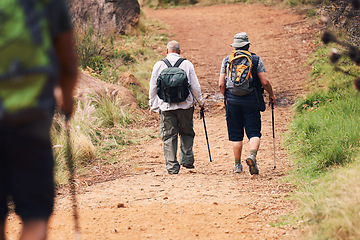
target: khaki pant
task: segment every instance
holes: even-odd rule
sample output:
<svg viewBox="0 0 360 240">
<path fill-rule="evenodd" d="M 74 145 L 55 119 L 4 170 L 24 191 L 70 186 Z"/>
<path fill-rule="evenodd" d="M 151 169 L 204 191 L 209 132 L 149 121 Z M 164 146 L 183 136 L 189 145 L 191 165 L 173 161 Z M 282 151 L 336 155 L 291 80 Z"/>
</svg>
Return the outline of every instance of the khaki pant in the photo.
<svg viewBox="0 0 360 240">
<path fill-rule="evenodd" d="M 180 109 L 168 111 L 162 111 L 160 114 L 161 123 L 160 124 L 160 134 L 163 141 L 164 157 L 165 157 L 166 167 L 167 171 L 171 174 L 176 174 L 179 172 L 181 164 L 194 165 L 193 145 L 195 134 L 193 127 L 193 116 L 194 108 L 192 107 L 188 109 Z M 180 165 L 177 159 L 178 136 L 180 136 L 180 154 L 179 152 Z"/>
</svg>

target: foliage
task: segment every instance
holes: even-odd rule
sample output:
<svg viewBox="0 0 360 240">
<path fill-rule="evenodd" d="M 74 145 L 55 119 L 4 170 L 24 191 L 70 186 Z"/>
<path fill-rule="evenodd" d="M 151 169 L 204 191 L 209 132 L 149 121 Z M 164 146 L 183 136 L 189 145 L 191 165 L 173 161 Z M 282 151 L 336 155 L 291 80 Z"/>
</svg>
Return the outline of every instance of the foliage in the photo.
<svg viewBox="0 0 360 240">
<path fill-rule="evenodd" d="M 86 26 L 82 29 L 77 28 L 75 33 L 76 37 L 76 47 L 80 62 L 80 66 L 84 69 L 89 68 L 93 70 L 96 74 L 101 75 L 105 68 L 115 65 L 114 63 L 127 65 L 128 64 L 137 63 L 135 58 L 128 50 L 118 49 L 114 48 L 114 41 L 113 36 L 107 36 L 99 32 L 95 32 L 92 27 Z"/>
<path fill-rule="evenodd" d="M 360 33 L 360 0 L 335 0 L 325 5 L 324 9 L 326 10 L 328 17 L 323 19 L 327 25 L 328 29 L 334 28 L 337 33 L 338 37 L 331 33 L 329 30 L 325 31 L 322 37 L 322 40 L 325 44 L 334 43 L 339 47 L 337 48 L 333 48 L 331 52 L 330 59 L 337 69 L 342 70 L 344 74 L 349 75 L 355 76 L 354 83 L 355 87 L 360 91 L 360 77 L 352 74 L 345 70 L 339 68 L 339 65 L 345 65 L 340 61 L 344 56 L 349 58 L 356 64 L 360 67 L 360 51 L 359 47 L 360 41 L 359 35 Z M 339 40 L 338 36 L 343 38 L 346 40 Z"/>
<path fill-rule="evenodd" d="M 85 166 L 91 162 L 96 156 L 96 149 L 93 143 L 94 138 L 96 135 L 92 127 L 94 123 L 94 119 L 92 115 L 94 108 L 88 106 L 87 111 L 84 111 L 80 114 L 75 114 L 73 122 L 70 126 L 71 126 L 70 130 L 71 139 L 67 139 L 66 134 L 65 118 L 60 114 L 58 112 L 55 116 L 52 127 L 51 132 L 52 141 L 53 145 L 53 151 L 55 159 L 55 180 L 58 185 L 63 184 L 67 181 L 66 150 L 67 142 L 69 141 L 72 147 L 73 151 L 73 158 L 74 164 L 76 168 L 80 168 Z"/>
<path fill-rule="evenodd" d="M 327 86 L 316 90 L 315 90 L 302 99 L 298 99 L 294 106 L 296 113 L 291 125 L 291 130 L 288 134 L 286 143 L 289 149 L 296 157 L 295 162 L 299 168 L 300 174 L 305 171 L 311 176 L 318 177 L 317 174 L 332 166 L 341 165 L 350 161 L 354 157 L 355 149 L 359 147 L 360 131 L 360 125 L 358 124 L 360 113 L 360 101 L 359 96 L 354 89 L 352 85 L 352 77 L 344 74 L 330 66 L 332 65 L 325 54 L 326 48 L 321 46 L 316 54 L 316 60 L 312 61 L 313 67 L 310 83 L 316 83 L 317 86 L 322 85 Z M 358 73 L 359 69 L 349 61 L 347 60 L 348 72 Z"/>
<path fill-rule="evenodd" d="M 145 108 L 144 103 L 148 101 L 147 97 L 148 83 L 152 69 L 153 64 L 160 58 L 160 53 L 154 50 L 160 45 L 165 45 L 168 39 L 167 35 L 159 31 L 165 27 L 156 21 L 148 19 L 142 14 L 139 22 L 136 28 L 128 32 L 128 35 L 120 35 L 114 36 L 110 34 L 102 33 L 96 31 L 90 26 L 77 27 L 75 32 L 76 40 L 76 46 L 79 57 L 81 68 L 87 71 L 106 82 L 117 84 L 119 83 L 119 77 L 122 72 L 130 72 L 140 81 L 142 85 L 136 89 L 130 88 L 136 96 L 139 101 L 139 106 Z"/>
<path fill-rule="evenodd" d="M 295 162 L 301 173 L 306 172 L 313 174 L 323 171 L 330 167 L 338 165 L 342 165 L 351 161 L 358 152 L 360 135 L 360 126 L 358 123 L 360 119 L 360 98 L 353 93 L 347 95 L 344 99 L 340 99 L 331 101 L 325 101 L 322 103 L 317 97 L 312 108 L 305 109 L 307 111 L 294 119 L 291 125 L 292 132 L 288 139 L 289 148 L 291 152 L 297 156 Z M 321 94 L 315 94 L 310 96 L 306 101 L 312 100 L 315 95 L 324 98 Z"/>
<path fill-rule="evenodd" d="M 328 26 L 332 26 L 338 29 L 345 31 L 345 36 L 347 36 L 348 40 L 356 45 L 360 45 L 360 17 L 359 19 L 360 13 L 360 0 L 333 0 L 331 1 L 323 1 L 324 10 L 326 11 L 328 19 L 327 24 Z"/>
<path fill-rule="evenodd" d="M 71 128 L 70 130 L 71 138 L 70 142 L 72 147 L 75 166 L 80 172 L 82 168 L 92 164 L 94 160 L 102 157 L 107 158 L 107 155 L 113 150 L 118 150 L 127 145 L 136 143 L 137 134 L 133 132 L 132 127 L 136 127 L 140 131 L 142 127 L 137 126 L 136 123 L 144 121 L 144 117 L 137 112 L 131 111 L 127 108 L 123 106 L 114 93 L 108 93 L 102 95 L 96 94 L 91 94 L 77 102 L 77 109 L 70 123 Z M 56 165 L 55 170 L 56 174 L 55 179 L 58 184 L 65 184 L 67 174 L 65 161 L 66 143 L 67 141 L 65 131 L 66 131 L 64 118 L 60 114 L 56 114 L 51 132 L 52 140 L 54 147 L 54 153 Z M 143 134 L 149 134 L 147 131 Z"/>
<path fill-rule="evenodd" d="M 360 169 L 360 161 L 359 157 L 360 149 L 360 96 L 353 86 L 353 77 L 360 73 L 359 68 L 351 61 L 350 57 L 343 56 L 338 66 L 334 67 L 327 53 L 332 46 L 320 45 L 312 61 L 313 69 L 309 82 L 313 90 L 304 98 L 298 100 L 294 106 L 295 114 L 286 137 L 285 143 L 294 161 L 295 166 L 294 175 L 288 177 L 299 187 L 296 195 L 300 208 L 297 216 L 301 221 L 306 239 L 359 239 L 359 234 L 359 202 L 360 196 L 358 187 L 356 183 Z"/>
<path fill-rule="evenodd" d="M 130 123 L 135 122 L 136 118 L 135 116 L 130 114 L 122 105 L 121 107 L 121 102 L 118 97 L 116 92 L 107 92 L 104 94 L 96 94 L 90 97 L 90 104 L 93 104 L 96 110 L 94 114 L 97 118 L 101 119 L 100 127 L 116 127 L 120 126 L 123 127 L 127 127 Z"/>
</svg>

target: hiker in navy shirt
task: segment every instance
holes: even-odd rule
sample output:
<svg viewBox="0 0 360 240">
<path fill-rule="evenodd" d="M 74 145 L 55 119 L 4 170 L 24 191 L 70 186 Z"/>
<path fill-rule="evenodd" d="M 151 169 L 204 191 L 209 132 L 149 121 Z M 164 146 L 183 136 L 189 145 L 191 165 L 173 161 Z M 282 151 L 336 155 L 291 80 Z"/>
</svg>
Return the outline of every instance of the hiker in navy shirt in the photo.
<svg viewBox="0 0 360 240">
<path fill-rule="evenodd" d="M 234 173 L 241 173 L 243 169 L 241 162 L 241 157 L 243 145 L 244 129 L 250 142 L 250 153 L 246 160 L 251 175 L 259 174 L 256 157 L 260 145 L 261 131 L 261 117 L 260 112 L 265 110 L 265 105 L 263 97 L 263 89 L 269 93 L 269 100 L 275 105 L 276 99 L 272 87 L 266 76 L 263 62 L 257 55 L 248 51 L 251 44 L 246 32 L 238 33 L 234 37 L 234 41 L 230 46 L 234 47 L 235 51 L 223 59 L 220 73 L 219 82 L 220 91 L 224 95 L 226 108 L 226 119 L 227 123 L 229 140 L 233 143 L 233 149 L 235 161 Z M 233 75 L 230 60 L 240 55 L 244 55 L 244 59 L 248 59 L 251 64 L 248 71 L 248 77 L 252 78 L 248 85 L 243 85 L 241 90 L 235 90 L 236 72 Z M 244 60 L 241 67 L 236 69 L 243 69 L 234 71 L 240 71 L 241 79 L 243 77 L 242 73 L 247 73 L 241 71 L 245 71 L 246 67 L 246 60 Z M 238 93 L 242 91 L 246 93 Z"/>
<path fill-rule="evenodd" d="M 0 233 L 0 240 L 6 240 L 6 221 L 9 211 L 8 207 L 11 200 L 14 205 L 15 213 L 19 215 L 22 221 L 21 240 L 43 240 L 47 238 L 47 232 L 48 220 L 53 211 L 55 191 L 53 175 L 54 161 L 52 153 L 52 145 L 50 139 L 50 129 L 55 106 L 54 87 L 58 84 L 62 92 L 61 110 L 70 117 L 73 111 L 73 92 L 77 76 L 77 63 L 71 23 L 67 8 L 63 0 L 40 1 L 19 1 L 13 0 L 9 5 L 14 8 L 15 4 L 20 4 L 24 9 L 25 14 L 31 14 L 39 5 L 35 6 L 32 4 L 47 4 L 42 6 L 51 31 L 41 36 L 48 38 L 53 42 L 54 58 L 54 65 L 57 70 L 45 77 L 46 84 L 39 98 L 41 109 L 37 114 L 31 114 L 31 118 L 18 117 L 17 121 L 11 121 L 0 114 Z M 24 73 L 17 78 L 18 81 L 29 73 Z M 40 41 L 39 45 L 43 44 L 47 41 Z M 35 80 L 41 74 L 37 74 Z"/>
</svg>

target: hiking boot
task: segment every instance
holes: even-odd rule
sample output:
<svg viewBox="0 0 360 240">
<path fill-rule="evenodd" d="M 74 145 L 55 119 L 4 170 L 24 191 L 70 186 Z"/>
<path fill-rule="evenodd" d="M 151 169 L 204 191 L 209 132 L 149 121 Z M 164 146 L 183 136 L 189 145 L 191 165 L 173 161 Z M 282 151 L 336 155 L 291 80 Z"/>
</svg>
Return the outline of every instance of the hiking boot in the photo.
<svg viewBox="0 0 360 240">
<path fill-rule="evenodd" d="M 182 166 L 188 169 L 194 169 L 195 168 L 194 165 L 186 164 L 182 164 Z"/>
<path fill-rule="evenodd" d="M 243 170 L 243 168 L 242 164 L 235 164 L 233 172 L 236 173 L 241 173 Z"/>
<path fill-rule="evenodd" d="M 246 162 L 249 167 L 249 171 L 251 175 L 258 174 L 259 174 L 259 170 L 258 170 L 256 162 L 256 158 L 255 155 L 251 154 L 250 154 L 246 160 Z"/>
</svg>

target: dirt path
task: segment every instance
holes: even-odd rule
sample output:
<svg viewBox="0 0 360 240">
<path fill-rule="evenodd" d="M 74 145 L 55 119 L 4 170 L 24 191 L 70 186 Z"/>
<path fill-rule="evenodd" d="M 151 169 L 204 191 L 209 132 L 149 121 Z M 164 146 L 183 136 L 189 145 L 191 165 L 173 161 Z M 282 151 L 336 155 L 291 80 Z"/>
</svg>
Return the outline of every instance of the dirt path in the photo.
<svg viewBox="0 0 360 240">
<path fill-rule="evenodd" d="M 309 24 L 300 16 L 287 11 L 256 5 L 238 4 L 206 7 L 182 8 L 162 10 L 145 9 L 146 15 L 163 21 L 172 27 L 169 31 L 181 43 L 182 55 L 194 63 L 204 94 L 207 98 L 208 110 L 205 114 L 213 161 L 209 162 L 202 121 L 196 114 L 195 125 L 196 137 L 194 146 L 196 171 L 182 170 L 179 175 L 168 175 L 165 170 L 161 139 L 155 139 L 145 145 L 133 147 L 128 158 L 138 165 L 130 174 L 116 180 L 93 185 L 85 188 L 83 193 L 78 195 L 80 206 L 80 220 L 82 232 L 82 239 L 90 240 L 95 239 L 296 239 L 296 229 L 281 226 L 280 216 L 295 209 L 294 204 L 286 199 L 292 187 L 281 181 L 286 172 L 290 167 L 285 151 L 281 147 L 281 133 L 285 132 L 291 115 L 290 105 L 296 96 L 302 92 L 302 84 L 306 78 L 309 69 L 305 66 L 306 60 L 313 46 Z M 277 136 L 276 141 L 277 167 L 274 171 L 271 124 L 271 113 L 269 109 L 263 113 L 263 140 L 258 157 L 260 173 L 258 177 L 252 178 L 245 167 L 245 173 L 237 175 L 232 174 L 233 162 L 232 148 L 227 139 L 224 111 L 218 92 L 217 81 L 221 60 L 231 50 L 230 45 L 234 34 L 243 31 L 247 32 L 253 45 L 251 50 L 259 55 L 264 61 L 268 76 L 280 101 L 275 111 Z M 70 205 L 67 197 L 59 196 L 56 203 L 56 210 L 52 219 L 49 240 L 74 239 Z M 15 216 L 11 215 L 9 229 L 13 237 L 18 233 L 20 226 Z M 244 152 L 248 153 L 248 143 L 245 142 Z"/>
</svg>

